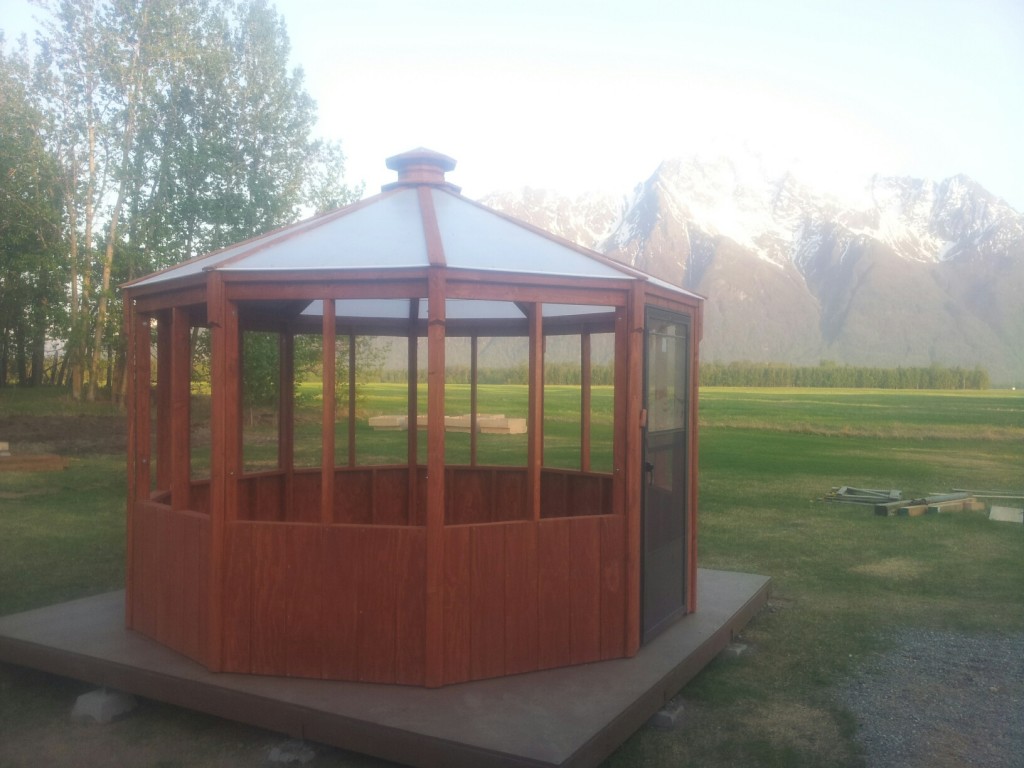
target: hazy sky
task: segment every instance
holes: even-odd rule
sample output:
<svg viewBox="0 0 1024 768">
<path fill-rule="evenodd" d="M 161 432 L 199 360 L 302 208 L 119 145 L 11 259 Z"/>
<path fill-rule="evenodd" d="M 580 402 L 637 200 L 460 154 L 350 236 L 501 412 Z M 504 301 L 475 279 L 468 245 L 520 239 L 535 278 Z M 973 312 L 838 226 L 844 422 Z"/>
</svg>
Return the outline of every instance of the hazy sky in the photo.
<svg viewBox="0 0 1024 768">
<path fill-rule="evenodd" d="M 364 179 L 371 193 L 394 178 L 383 158 L 422 145 L 456 157 L 460 165 L 448 176 L 470 196 L 525 185 L 575 191 L 597 187 L 622 194 L 652 173 L 662 159 L 744 147 L 762 154 L 770 166 L 789 166 L 806 179 L 840 189 L 863 182 L 874 172 L 941 178 L 964 172 L 1024 212 L 1024 2 L 1020 0 L 618 0 L 501 0 L 277 0 L 292 42 L 294 62 L 305 70 L 308 88 L 319 104 L 321 134 L 343 141 L 352 180 Z M 32 11 L 25 0 L 0 0 L 0 24 L 11 38 Z"/>
</svg>

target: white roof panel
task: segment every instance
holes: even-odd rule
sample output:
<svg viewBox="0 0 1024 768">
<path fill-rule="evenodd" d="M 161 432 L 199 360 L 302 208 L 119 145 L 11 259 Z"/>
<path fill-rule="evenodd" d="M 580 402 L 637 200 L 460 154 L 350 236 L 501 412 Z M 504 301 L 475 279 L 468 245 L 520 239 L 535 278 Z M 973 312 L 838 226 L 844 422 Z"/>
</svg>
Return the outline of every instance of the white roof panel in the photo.
<svg viewBox="0 0 1024 768">
<path fill-rule="evenodd" d="M 497 214 L 444 191 L 434 189 L 432 193 L 447 265 L 452 268 L 505 271 L 564 276 L 624 279 L 628 274 L 532 230 L 514 223 Z"/>
<path fill-rule="evenodd" d="M 254 271 L 424 267 L 428 264 L 427 254 L 416 191 L 408 189 L 378 199 L 374 204 L 364 206 L 347 215 L 340 216 L 319 226 L 312 226 L 267 245 L 256 243 L 237 260 L 222 267 L 225 271 Z"/>
</svg>

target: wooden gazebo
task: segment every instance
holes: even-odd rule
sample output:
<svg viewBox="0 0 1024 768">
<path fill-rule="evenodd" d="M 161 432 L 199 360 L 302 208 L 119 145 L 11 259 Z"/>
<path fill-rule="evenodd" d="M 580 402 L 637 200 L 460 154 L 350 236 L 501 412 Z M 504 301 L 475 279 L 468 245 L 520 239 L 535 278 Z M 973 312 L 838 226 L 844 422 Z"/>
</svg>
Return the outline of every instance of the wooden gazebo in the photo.
<svg viewBox="0 0 1024 768">
<path fill-rule="evenodd" d="M 373 197 L 124 285 L 130 366 L 126 625 L 216 671 L 436 686 L 634 655 L 645 641 L 696 606 L 697 368 L 701 298 L 473 202 L 444 178 L 455 162 L 423 148 L 387 160 L 399 179 Z M 521 422 L 522 459 L 494 462 L 486 454 L 481 386 L 481 343 L 514 339 L 524 351 L 528 396 Z M 401 446 L 401 460 L 369 457 L 360 449 L 370 422 L 357 403 L 360 337 L 404 343 L 405 399 L 389 433 Z M 246 460 L 244 400 L 247 333 L 273 339 L 277 401 L 270 466 Z M 554 348 L 575 350 L 579 415 L 570 460 L 546 461 L 545 360 Z M 315 451 L 297 452 L 297 344 L 315 339 L 320 374 L 314 397 L 321 415 Z M 455 343 L 467 350 L 469 407 L 454 413 L 446 391 L 446 358 Z M 195 416 L 197 351 L 208 342 L 209 423 L 200 429 Z M 612 373 L 608 413 L 598 414 L 593 377 L 599 355 Z M 607 423 L 607 447 L 597 459 L 598 422 Z"/>
</svg>

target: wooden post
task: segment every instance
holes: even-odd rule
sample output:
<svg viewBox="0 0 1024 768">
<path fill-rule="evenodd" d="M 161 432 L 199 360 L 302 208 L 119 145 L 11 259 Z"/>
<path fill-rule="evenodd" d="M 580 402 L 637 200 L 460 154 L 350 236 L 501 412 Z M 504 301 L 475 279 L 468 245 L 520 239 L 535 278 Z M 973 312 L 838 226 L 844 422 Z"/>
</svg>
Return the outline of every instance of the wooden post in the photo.
<svg viewBox="0 0 1024 768">
<path fill-rule="evenodd" d="M 336 307 L 334 299 L 324 299 L 323 304 L 322 341 L 322 412 L 321 489 L 321 522 L 328 525 L 333 519 L 335 464 L 336 367 Z"/>
<path fill-rule="evenodd" d="M 356 354 L 356 337 L 354 333 L 348 333 L 348 428 L 347 432 L 348 446 L 347 454 L 348 458 L 347 465 L 353 468 L 356 464 Z"/>
<path fill-rule="evenodd" d="M 445 393 L 445 277 L 443 269 L 431 268 L 428 280 L 428 390 L 426 543 L 426 669 L 425 682 L 428 687 L 438 687 L 444 684 L 444 537 L 445 513 L 445 430 L 444 415 Z"/>
<path fill-rule="evenodd" d="M 408 443 L 407 447 L 408 479 L 408 519 L 411 525 L 417 519 L 419 474 L 418 469 L 418 346 L 417 323 L 419 312 L 419 299 L 414 299 L 410 301 L 409 320 L 409 328 L 407 336 L 407 433 Z"/>
<path fill-rule="evenodd" d="M 543 444 L 544 434 L 543 425 L 544 403 L 543 397 L 544 381 L 544 346 L 542 308 L 541 303 L 535 303 L 528 306 L 529 339 L 528 402 L 527 478 L 528 510 L 529 519 L 536 521 L 540 520 L 541 512 L 541 472 L 543 465 Z"/>
<path fill-rule="evenodd" d="M 687 583 L 688 587 L 687 610 L 691 612 L 697 610 L 697 547 L 698 529 L 697 525 L 698 513 L 698 465 L 699 461 L 698 442 L 699 344 L 702 334 L 702 304 L 699 304 L 693 312 L 689 339 L 690 353 L 689 379 L 690 411 L 688 415 L 688 470 L 689 516 L 686 522 L 688 538 L 687 562 L 688 566 Z"/>
<path fill-rule="evenodd" d="M 470 466 L 477 466 L 478 405 L 478 338 L 475 334 L 470 337 L 471 350 L 470 371 L 471 385 L 470 396 Z"/>
<path fill-rule="evenodd" d="M 591 386 L 592 382 L 591 357 L 591 336 L 589 332 L 583 332 L 581 336 L 581 395 L 580 416 L 581 420 L 580 449 L 580 469 L 584 472 L 590 472 L 591 436 Z"/>
<path fill-rule="evenodd" d="M 223 277 L 214 271 L 209 277 L 207 292 L 207 315 L 211 338 L 211 457 L 209 583 L 207 654 L 206 664 L 212 672 L 223 670 L 224 629 L 223 624 L 226 525 L 237 517 L 237 481 L 241 463 L 241 375 L 239 363 L 240 344 L 237 308 L 227 301 Z"/>
<path fill-rule="evenodd" d="M 159 314 L 157 326 L 157 473 L 156 486 L 160 491 L 169 491 L 171 483 L 171 437 L 172 433 L 171 414 L 171 312 L 166 310 Z"/>
<path fill-rule="evenodd" d="M 181 510 L 190 508 L 190 382 L 191 377 L 190 340 L 190 325 L 188 311 L 182 307 L 174 307 L 171 312 L 170 384 L 171 394 L 171 509 Z"/>
<path fill-rule="evenodd" d="M 128 435 L 127 454 L 128 489 L 126 509 L 125 606 L 125 622 L 127 627 L 134 628 L 134 567 L 135 563 L 134 536 L 135 509 L 138 502 L 148 498 L 151 484 L 150 471 L 151 443 L 150 424 L 150 321 L 137 313 L 133 301 L 125 297 L 124 310 L 129 339 L 126 362 L 129 379 L 127 390 Z"/>
<path fill-rule="evenodd" d="M 295 379 L 294 360 L 295 338 L 294 333 L 289 329 L 282 329 L 278 336 L 279 346 L 278 440 L 278 467 L 283 473 L 284 486 L 283 491 L 284 519 L 291 519 L 294 500 L 294 424 L 295 402 Z"/>
<path fill-rule="evenodd" d="M 643 476 L 642 467 L 643 438 L 641 415 L 643 404 L 643 378 L 645 317 L 644 294 L 641 284 L 637 284 L 632 290 L 627 310 L 628 326 L 627 375 L 625 425 L 625 470 L 627 529 L 627 555 L 626 578 L 627 583 L 626 654 L 633 657 L 639 649 L 641 640 L 642 595 L 641 591 L 642 547 L 642 505 L 641 500 Z"/>
</svg>

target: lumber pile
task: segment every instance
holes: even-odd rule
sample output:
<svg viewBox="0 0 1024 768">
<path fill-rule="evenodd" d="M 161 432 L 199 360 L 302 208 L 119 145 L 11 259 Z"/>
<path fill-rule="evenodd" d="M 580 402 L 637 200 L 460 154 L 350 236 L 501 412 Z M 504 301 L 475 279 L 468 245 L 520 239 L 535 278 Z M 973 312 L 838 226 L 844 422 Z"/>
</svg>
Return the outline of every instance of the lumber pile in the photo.
<svg viewBox="0 0 1024 768">
<path fill-rule="evenodd" d="M 973 494 L 966 491 L 932 494 L 920 498 L 904 499 L 901 490 L 885 489 L 868 489 L 843 486 L 832 488 L 823 500 L 830 503 L 846 503 L 872 507 L 876 515 L 885 516 L 918 516 L 943 512 L 982 511 L 986 510 L 986 505 Z"/>
<path fill-rule="evenodd" d="M 53 454 L 33 454 L 13 455 L 9 454 L 0 457 L 0 472 L 40 472 L 64 470 L 67 466 L 66 458 Z"/>
</svg>

